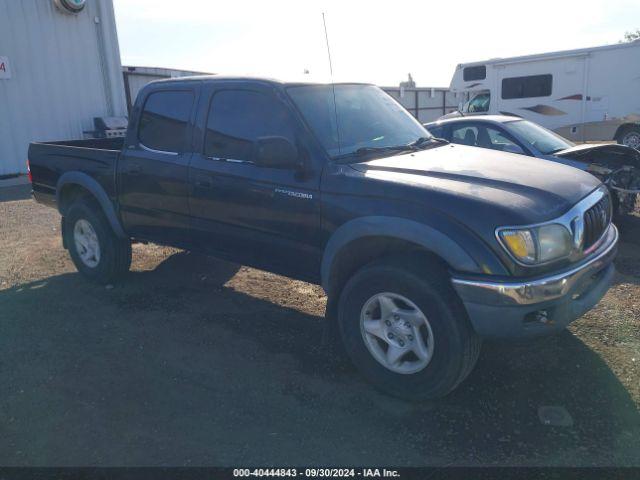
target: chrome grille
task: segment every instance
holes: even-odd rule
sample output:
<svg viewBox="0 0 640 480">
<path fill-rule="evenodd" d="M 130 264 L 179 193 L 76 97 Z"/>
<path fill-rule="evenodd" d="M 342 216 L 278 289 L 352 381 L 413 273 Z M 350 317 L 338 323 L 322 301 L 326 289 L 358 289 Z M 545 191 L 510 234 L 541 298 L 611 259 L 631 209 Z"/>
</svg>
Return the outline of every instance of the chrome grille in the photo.
<svg viewBox="0 0 640 480">
<path fill-rule="evenodd" d="M 584 213 L 584 238 L 583 249 L 587 250 L 595 244 L 602 236 L 605 232 L 611 221 L 611 207 L 609 195 L 604 195 L 602 199 L 601 199 Z"/>
</svg>

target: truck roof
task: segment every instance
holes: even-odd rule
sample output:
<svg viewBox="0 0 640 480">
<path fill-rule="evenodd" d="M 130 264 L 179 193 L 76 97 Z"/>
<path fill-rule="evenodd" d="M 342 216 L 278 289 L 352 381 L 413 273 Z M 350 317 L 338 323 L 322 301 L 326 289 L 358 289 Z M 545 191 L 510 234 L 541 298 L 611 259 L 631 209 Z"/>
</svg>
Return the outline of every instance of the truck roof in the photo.
<svg viewBox="0 0 640 480">
<path fill-rule="evenodd" d="M 263 76 L 225 75 L 203 74 L 205 75 L 197 75 L 163 79 L 150 82 L 150 84 L 165 83 L 180 83 L 194 81 L 220 82 L 221 81 L 253 81 L 261 83 L 265 83 L 283 86 L 322 85 L 372 85 L 372 84 L 361 82 L 329 82 L 305 80 L 304 81 L 294 80 L 286 80 Z"/>
<path fill-rule="evenodd" d="M 465 66 L 482 65 L 495 65 L 545 59 L 561 57 L 584 55 L 595 51 L 612 50 L 612 49 L 640 47 L 640 40 L 634 40 L 636 41 L 609 45 L 551 52 L 542 53 L 511 57 L 499 58 L 494 58 L 482 61 L 467 62 L 458 64 L 458 68 Z"/>
<path fill-rule="evenodd" d="M 520 120 L 524 120 L 520 117 L 503 115 L 466 115 L 464 116 L 438 119 L 423 125 L 428 126 L 439 125 L 449 123 L 455 123 L 463 121 L 467 121 L 491 123 L 499 123 L 501 124 Z"/>
</svg>

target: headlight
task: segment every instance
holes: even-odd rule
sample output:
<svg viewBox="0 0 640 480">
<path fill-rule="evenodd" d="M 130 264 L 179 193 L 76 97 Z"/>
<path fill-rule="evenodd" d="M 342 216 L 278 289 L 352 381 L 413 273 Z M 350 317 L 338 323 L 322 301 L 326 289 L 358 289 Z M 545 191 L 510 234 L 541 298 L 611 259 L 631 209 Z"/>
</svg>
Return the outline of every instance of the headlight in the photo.
<svg viewBox="0 0 640 480">
<path fill-rule="evenodd" d="M 572 240 L 570 232 L 563 225 L 557 224 L 549 224 L 541 226 L 521 229 L 510 228 L 498 229 L 498 236 L 502 244 L 511 255 L 520 262 L 531 265 L 544 263 L 567 256 L 571 253 L 572 247 Z"/>
</svg>

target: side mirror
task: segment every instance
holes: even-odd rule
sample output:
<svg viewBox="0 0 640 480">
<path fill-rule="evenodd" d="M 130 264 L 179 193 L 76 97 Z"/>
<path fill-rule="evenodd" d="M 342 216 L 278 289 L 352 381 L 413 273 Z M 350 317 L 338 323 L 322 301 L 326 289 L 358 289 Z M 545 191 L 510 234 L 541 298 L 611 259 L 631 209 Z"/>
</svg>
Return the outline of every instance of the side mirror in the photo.
<svg viewBox="0 0 640 480">
<path fill-rule="evenodd" d="M 290 142 L 287 138 L 278 136 L 265 136 L 257 139 L 254 146 L 254 163 L 258 166 L 269 168 L 279 168 L 283 169 L 292 168 L 297 168 L 300 166 L 299 153 L 295 145 Z"/>
</svg>

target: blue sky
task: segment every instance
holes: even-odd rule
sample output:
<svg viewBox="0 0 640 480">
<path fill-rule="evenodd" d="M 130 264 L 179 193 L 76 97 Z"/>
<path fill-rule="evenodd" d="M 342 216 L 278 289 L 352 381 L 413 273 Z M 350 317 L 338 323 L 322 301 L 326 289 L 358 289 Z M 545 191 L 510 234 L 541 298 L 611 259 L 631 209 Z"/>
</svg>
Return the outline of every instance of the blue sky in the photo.
<svg viewBox="0 0 640 480">
<path fill-rule="evenodd" d="M 314 79 L 327 79 L 328 67 L 321 12 L 326 14 L 336 80 L 364 81 L 384 85 L 397 85 L 410 71 L 419 86 L 447 86 L 456 64 L 463 62 L 615 43 L 622 39 L 625 31 L 640 28 L 640 0 L 555 0 L 447 2 L 410 1 L 394 2 L 314 0 L 282 1 L 227 1 L 195 0 L 180 2 L 166 0 L 114 0 L 122 60 L 125 65 L 154 66 L 233 74 L 253 74 L 284 78 L 301 78 L 306 68 Z"/>
</svg>

